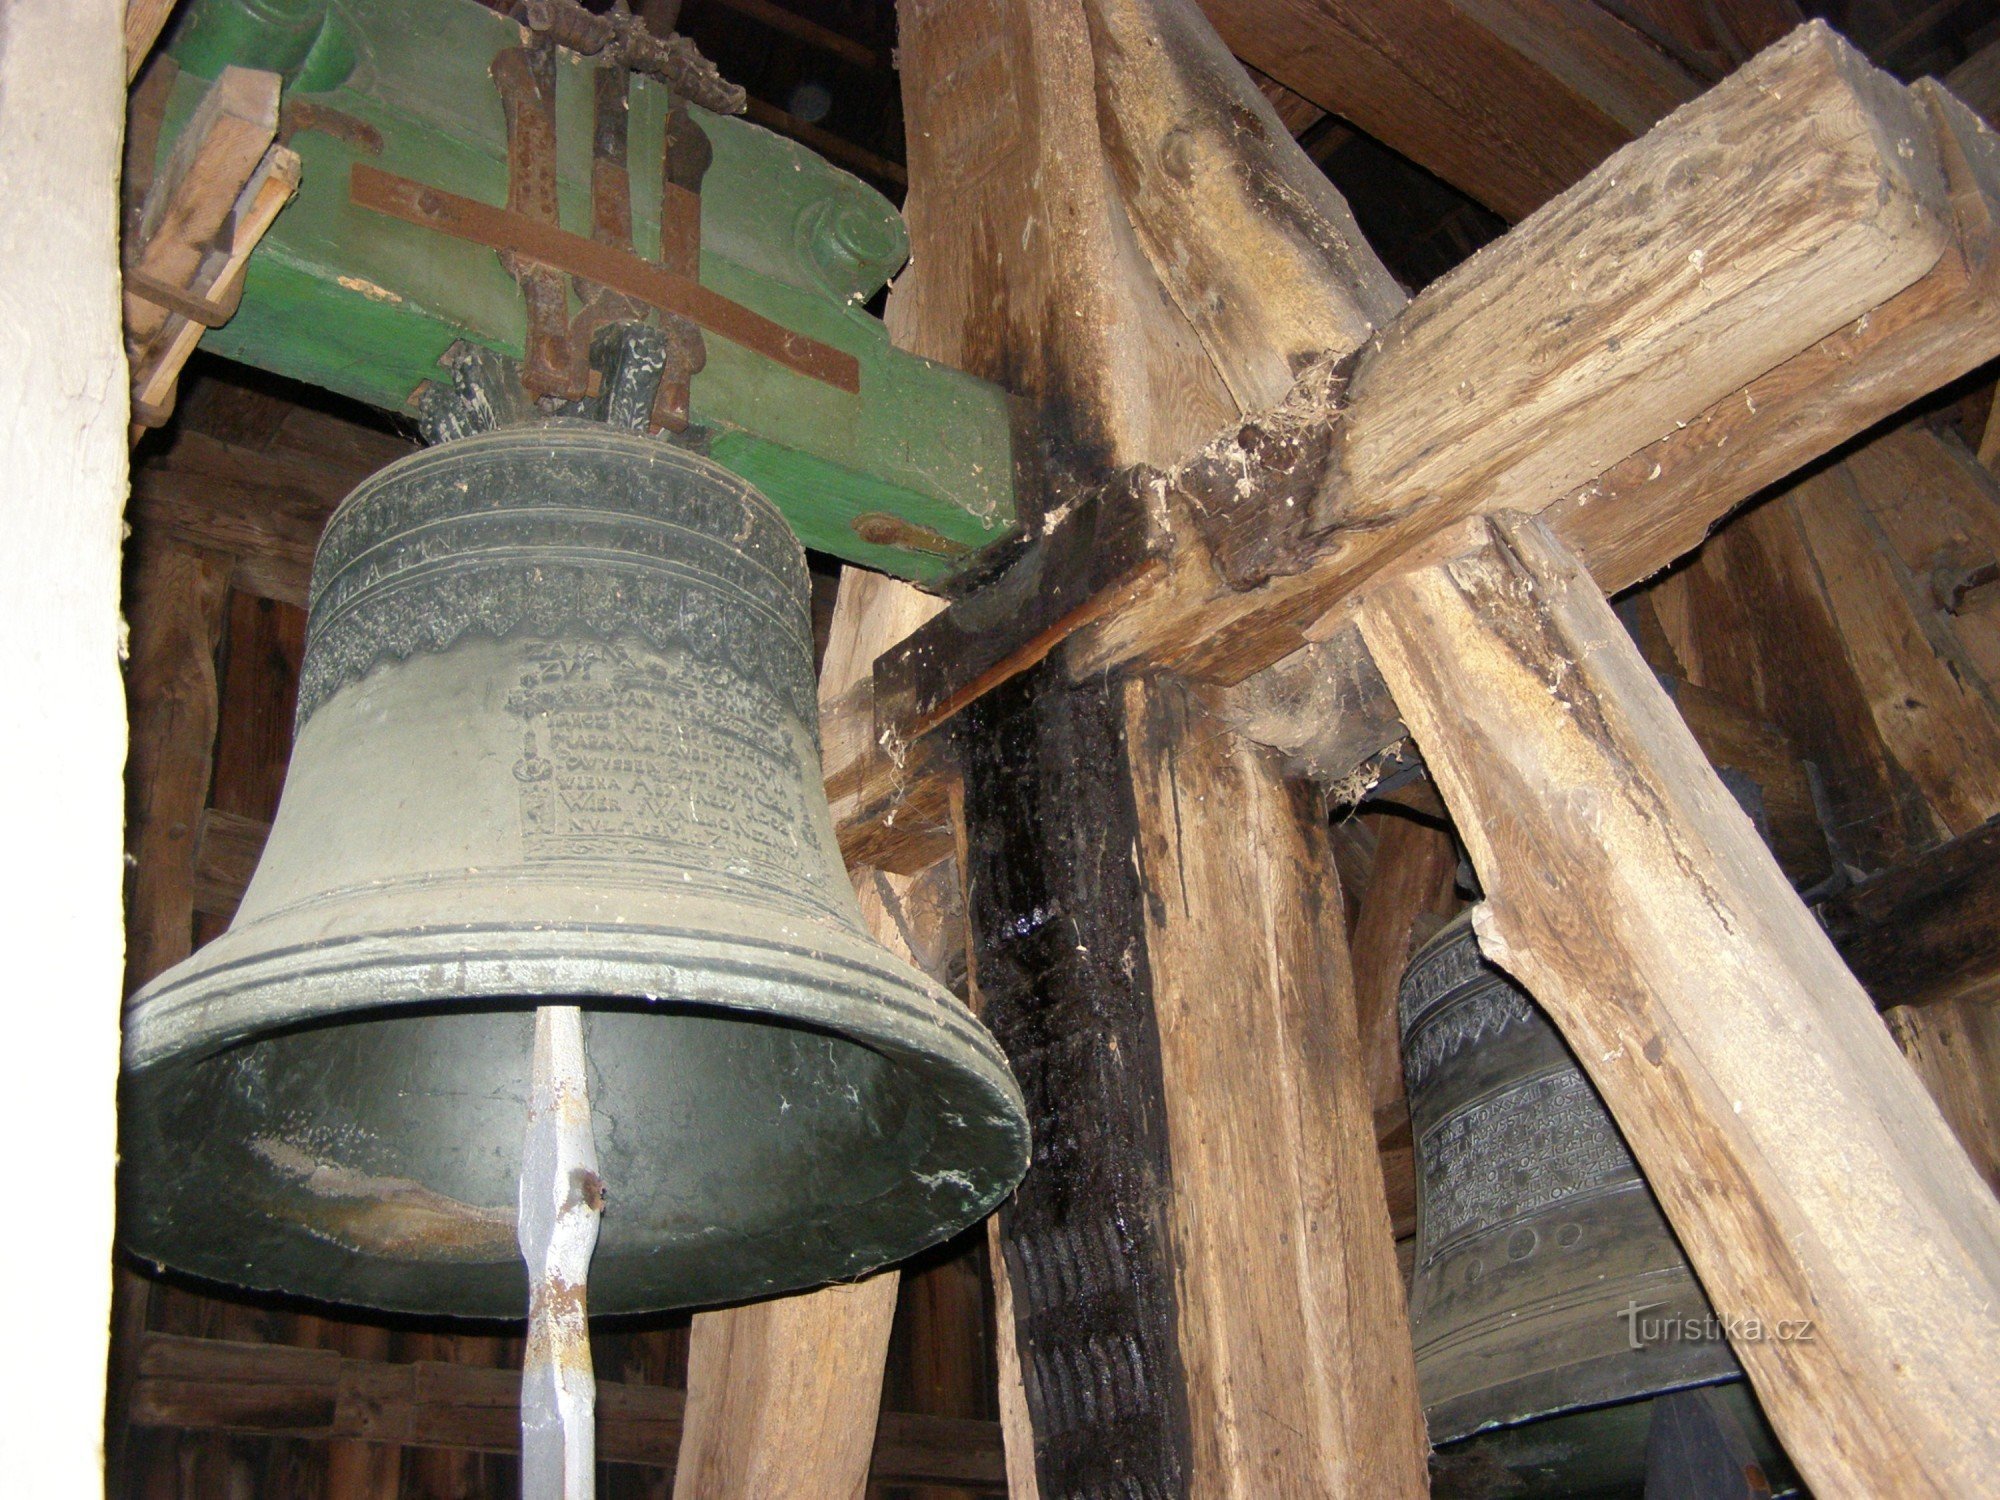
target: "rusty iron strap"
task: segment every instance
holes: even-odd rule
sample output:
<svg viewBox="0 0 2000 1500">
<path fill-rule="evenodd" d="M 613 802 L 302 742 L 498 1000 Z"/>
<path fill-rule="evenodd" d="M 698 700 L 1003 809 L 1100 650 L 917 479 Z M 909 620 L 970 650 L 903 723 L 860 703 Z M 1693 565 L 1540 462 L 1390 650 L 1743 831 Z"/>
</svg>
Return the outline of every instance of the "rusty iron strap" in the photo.
<svg viewBox="0 0 2000 1500">
<path fill-rule="evenodd" d="M 352 167 L 349 196 L 355 204 L 435 231 L 517 255 L 617 291 L 664 312 L 685 317 L 706 330 L 805 375 L 850 393 L 859 393 L 860 368 L 857 358 L 769 319 L 723 297 L 685 276 L 668 271 L 629 252 L 357 162 Z"/>
</svg>

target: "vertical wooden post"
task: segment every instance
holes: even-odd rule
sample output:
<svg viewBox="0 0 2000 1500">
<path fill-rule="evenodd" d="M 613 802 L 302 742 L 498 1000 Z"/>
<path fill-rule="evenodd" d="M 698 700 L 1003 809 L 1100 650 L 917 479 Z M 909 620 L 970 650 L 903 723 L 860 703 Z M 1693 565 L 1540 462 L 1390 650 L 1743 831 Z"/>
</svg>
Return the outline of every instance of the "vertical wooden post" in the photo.
<svg viewBox="0 0 2000 1500">
<path fill-rule="evenodd" d="M 1360 606 L 1359 627 L 1453 812 L 1488 896 L 1477 922 L 1484 950 L 1523 981 L 1552 1016 L 1604 1097 L 1664 1206 L 1787 1450 L 1817 1494 L 1961 1495 L 1985 1489 L 2000 1466 L 2000 1212 L 1866 998 L 1711 768 L 1589 576 L 1538 523 L 1512 518 L 1463 527 L 1435 562 L 1384 581 Z"/>
<path fill-rule="evenodd" d="M 132 577 L 128 674 L 131 750 L 127 776 L 128 846 L 133 860 L 127 924 L 127 988 L 129 993 L 188 956 L 193 948 L 195 858 L 203 811 L 208 802 L 220 708 L 215 657 L 221 634 L 230 568 L 229 559 L 160 541 L 140 545 Z"/>
<path fill-rule="evenodd" d="M 1171 680 L 1133 680 L 1123 687 L 1124 730 L 1136 811 L 1146 953 L 1160 1038 L 1172 1195 L 1178 1330 L 1192 1420 L 1191 1493 L 1204 1497 L 1423 1495 L 1427 1451 L 1400 1275 L 1397 1271 L 1358 1032 L 1340 896 L 1323 809 L 1315 797 L 1283 781 L 1275 757 L 1209 720 Z"/>
<path fill-rule="evenodd" d="M 1418 930 L 1424 918 L 1448 918 L 1456 908 L 1457 849 L 1449 832 L 1411 817 L 1386 815 L 1382 818 L 1372 870 L 1352 937 L 1352 958 L 1359 1033 L 1378 1129 L 1407 1114 L 1398 1106 L 1404 1095 L 1398 1003 L 1401 980 L 1413 950 L 1430 933 Z"/>
<path fill-rule="evenodd" d="M 127 375 L 121 340 L 117 193 L 125 87 L 123 7 L 115 0 L 16 0 L 0 28 L 0 248 L 0 460 L 5 466 L 7 544 L 0 556 L 0 633 L 9 657 L 9 719 L 0 771 L 9 790 L 8 847 L 18 878 L 6 904 L 10 1045 L 18 1065 L 0 1108 L 0 1132 L 15 1164 L 16 1191 L 0 1261 L 12 1298 L 4 1342 L 12 1377 L 0 1434 L 0 1472 L 18 1493 L 85 1494 L 101 1487 L 102 1412 L 110 1294 L 121 940 L 123 701 L 118 675 L 120 518 L 126 490 Z"/>
<path fill-rule="evenodd" d="M 1425 1440 L 1353 1009 L 1337 882 L 1322 816 L 1283 781 L 1273 759 L 1202 714 L 1174 682 L 1070 685 L 1058 667 L 1039 669 L 974 707 L 966 738 L 969 907 L 984 1016 L 1010 1051 L 1037 1133 L 1037 1164 L 1000 1220 L 1043 1491 L 1070 1494 L 1118 1482 L 1163 1496 L 1386 1496 L 1424 1493 Z"/>
</svg>

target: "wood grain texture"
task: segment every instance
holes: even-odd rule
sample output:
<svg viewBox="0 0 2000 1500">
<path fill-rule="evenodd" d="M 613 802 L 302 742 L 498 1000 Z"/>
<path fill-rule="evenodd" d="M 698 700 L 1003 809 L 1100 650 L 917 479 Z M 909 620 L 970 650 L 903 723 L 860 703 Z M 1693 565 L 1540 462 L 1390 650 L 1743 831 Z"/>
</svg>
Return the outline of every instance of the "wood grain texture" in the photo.
<svg viewBox="0 0 2000 1500">
<path fill-rule="evenodd" d="M 1809 775 L 1784 734 L 1775 725 L 1720 694 L 1663 675 L 1654 668 L 1704 755 L 1745 807 L 1794 887 L 1804 891 L 1820 884 L 1832 873 L 1831 859 Z"/>
<path fill-rule="evenodd" d="M 192 909 L 194 913 L 226 920 L 233 918 L 269 836 L 270 822 L 209 808 L 201 814 L 194 855 Z"/>
<path fill-rule="evenodd" d="M 1838 464 L 1795 485 L 1787 498 L 1841 639 L 1853 676 L 1864 694 L 1883 745 L 1908 775 L 1940 824 L 1950 834 L 1966 833 L 2000 811 L 2000 723 L 1988 698 L 1936 651 L 1921 615 L 1931 613 L 1928 601 L 1914 598 L 1888 544 L 1857 497 L 1853 475 Z"/>
<path fill-rule="evenodd" d="M 143 547 L 135 571 L 130 602 L 131 642 L 128 672 L 132 748 L 127 780 L 129 846 L 133 862 L 127 921 L 127 989 L 132 991 L 192 953 L 194 924 L 196 852 L 203 811 L 208 801 L 219 706 L 215 653 L 221 637 L 229 572 L 227 559 L 166 544 Z"/>
<path fill-rule="evenodd" d="M 335 1344 L 369 1343 L 340 1338 L 320 1347 L 152 1333 L 143 1342 L 133 1416 L 138 1425 L 189 1431 L 302 1436 L 344 1446 L 352 1456 L 346 1472 L 379 1486 L 380 1451 L 408 1447 L 451 1455 L 512 1454 L 519 1446 L 519 1377 L 513 1369 L 464 1357 L 393 1361 L 345 1353 Z M 990 1494 L 999 1480 L 998 1434 L 992 1423 L 898 1413 L 886 1421 L 876 1449 L 879 1475 L 887 1483 L 963 1480 Z M 606 1462 L 671 1468 L 682 1440 L 684 1393 L 672 1387 L 604 1381 L 599 1396 L 599 1450 Z"/>
<path fill-rule="evenodd" d="M 2000 38 L 1989 42 L 1952 70 L 1944 80 L 1947 88 L 1990 123 L 2000 122 Z"/>
<path fill-rule="evenodd" d="M 1856 984 L 1707 763 L 1587 573 L 1533 520 L 1470 524 L 1456 551 L 1383 583 L 1361 609 L 1360 626 L 1444 793 L 1486 889 L 1481 946 L 1529 988 L 1565 1035 L 1619 1123 L 1721 1315 L 1812 1322 L 1812 1341 L 1738 1338 L 1734 1346 L 1790 1456 L 1818 1494 L 1958 1495 L 1986 1483 L 2000 1451 L 2000 1211 Z"/>
<path fill-rule="evenodd" d="M 1344 416 L 1345 451 L 1315 505 L 1324 544 L 1302 570 L 1240 594 L 1220 582 L 1198 548 L 1185 548 L 1136 603 L 1080 633 L 1071 660 L 1083 672 L 1134 660 L 1165 662 L 1228 682 L 1297 649 L 1309 625 L 1366 576 L 1458 516 L 1476 509 L 1539 509 L 1917 280 L 1937 262 L 1951 235 L 1934 132 L 1901 88 L 1817 24 L 1794 33 L 1419 296 L 1355 371 Z"/>
<path fill-rule="evenodd" d="M 177 0 L 126 0 L 124 20 L 124 34 L 126 58 L 126 75 L 128 84 L 136 77 L 152 49 L 175 5 Z"/>
<path fill-rule="evenodd" d="M 1327 519 L 1381 520 L 1430 495 L 1480 494 L 1516 510 L 1536 511 L 1567 492 L 1578 470 L 1595 473 L 1703 410 L 1719 390 L 1733 389 L 1901 291 L 1934 265 L 1949 241 L 1945 187 L 1927 126 L 1907 93 L 1823 26 L 1814 24 L 1780 42 L 1521 226 L 1425 291 L 1352 381 L 1346 468 L 1355 492 L 1328 494 Z M 1435 405 L 1426 423 L 1403 417 L 1421 371 L 1448 385 L 1454 399 Z"/>
<path fill-rule="evenodd" d="M 1035 408 L 1032 461 L 1056 484 L 1092 482 L 1130 463 L 1168 464 L 1239 411 L 1187 320 L 1163 293 L 1121 202 L 1100 131 L 1090 33 L 1081 0 L 900 0 L 899 49 L 912 191 L 905 207 L 913 260 L 896 284 L 887 316 L 898 346 L 996 381 Z"/>
<path fill-rule="evenodd" d="M 1579 179 L 1658 117 L 1694 93 L 1697 86 L 1609 16 L 1588 17 L 1581 6 L 1539 7 L 1516 3 L 1478 4 L 1444 0 L 1204 0 L 1204 9 L 1233 51 L 1298 94 L 1355 124 L 1507 218 L 1520 219 Z M 1550 19 L 1571 23 L 1556 30 Z"/>
<path fill-rule="evenodd" d="M 213 248 L 238 198 L 276 137 L 280 83 L 278 74 L 233 66 L 224 69 L 203 98 L 150 189 L 132 253 L 133 265 L 155 280 L 175 287 L 189 287 Z M 125 316 L 128 344 L 142 350 L 167 323 L 169 310 L 128 292 Z"/>
<path fill-rule="evenodd" d="M 1587 562 L 1601 586 L 1612 593 L 1640 581 L 1697 544 L 1708 530 L 1745 499 L 1932 391 L 2000 354 L 2000 139 L 1977 123 L 1964 106 L 1924 79 L 1910 90 L 1932 127 L 1949 195 L 1952 241 L 1931 271 L 1897 295 L 1708 406 L 1705 410 L 1576 487 L 1544 512 L 1552 528 Z"/>
<path fill-rule="evenodd" d="M 300 158 L 286 146 L 272 146 L 264 154 L 226 213 L 224 231 L 199 259 L 184 288 L 178 283 L 169 283 L 168 303 L 182 300 L 174 294 L 184 290 L 193 301 L 183 309 L 174 310 L 150 336 L 132 346 L 134 424 L 153 427 L 163 423 L 174 405 L 180 372 L 211 324 L 229 319 L 238 303 L 252 252 L 299 187 L 302 170 Z M 137 288 L 146 301 L 159 301 L 153 288 Z M 128 304 L 138 279 L 128 276 Z M 219 178 L 212 191 L 221 191 Z"/>
<path fill-rule="evenodd" d="M 1034 1432 L 1023 1379 L 1013 1291 L 1001 1241 L 998 1214 L 987 1220 L 988 1261 L 993 1279 L 996 1363 L 998 1371 L 998 1399 L 1004 1449 L 1008 1500 L 1041 1500 L 1034 1461 Z"/>
<path fill-rule="evenodd" d="M 47 997 L 51 1004 L 16 1013 L 17 1075 L 0 1104 L 0 1132 L 24 1154 L 44 1145 L 60 1155 L 60 1188 L 38 1208 L 22 1200 L 0 1253 L 0 1272 L 19 1289 L 6 1337 L 18 1357 L 0 1442 L 0 1474 L 19 1493 L 87 1495 L 101 1488 L 106 1334 L 110 1316 L 121 953 L 123 698 L 118 676 L 120 517 L 126 480 L 126 374 L 120 341 L 118 179 L 125 98 L 123 7 L 114 0 L 14 0 L 0 23 L 0 397 L 8 543 L 0 569 L 0 634 L 10 652 L 10 716 L 0 769 L 17 795 L 8 817 L 8 849 L 18 869 L 0 926 L 13 957 L 15 995 Z"/>
<path fill-rule="evenodd" d="M 1165 1122 L 1173 1170 L 1171 1209 L 1178 1337 L 1192 1422 L 1189 1494 L 1219 1497 L 1424 1495 L 1427 1450 L 1400 1278 L 1396 1269 L 1329 840 L 1313 801 L 1286 784 L 1275 756 L 1228 733 L 1174 683 L 1136 679 L 1124 687 L 1125 731 L 1136 811 L 1147 959 L 1159 1036 Z"/>
<path fill-rule="evenodd" d="M 1174 1248 L 1168 1235 L 1172 1169 L 1166 1149 L 1158 1029 L 1153 1010 L 1135 850 L 1138 836 L 1116 683 L 1069 684 L 1051 662 L 1014 679 L 980 701 L 963 723 L 965 866 L 975 1008 L 1004 1048 L 1023 1093 L 1035 1142 L 1035 1164 L 998 1214 L 1039 1490 L 1052 1498 L 1123 1488 L 1166 1498 L 1188 1494 L 1193 1409 L 1175 1333 Z"/>
<path fill-rule="evenodd" d="M 884 1359 L 896 1301 L 897 1277 L 893 1270 L 854 1284 L 697 1315 L 691 1340 L 685 1430 L 677 1461 L 674 1494 L 681 1500 L 857 1500 L 865 1490 L 875 1434 Z"/>
<path fill-rule="evenodd" d="M 1690 681 L 1771 721 L 1819 777 L 1825 835 L 1835 862 L 1857 876 L 1880 870 L 1943 838 L 1943 828 L 1883 741 L 1786 494 L 1781 493 L 1729 523 L 1687 564 L 1649 590 L 1680 622 L 1679 650 Z"/>
<path fill-rule="evenodd" d="M 1906 1008 L 1945 1001 L 2000 1002 L 2000 828 L 1988 827 L 1923 852 L 1819 904 L 1820 919 L 1848 965 L 1879 1006 Z"/>
<path fill-rule="evenodd" d="M 1403 976 L 1414 947 L 1430 936 L 1429 920 L 1451 917 L 1459 905 L 1454 889 L 1458 866 L 1457 845 L 1450 832 L 1412 817 L 1386 814 L 1378 820 L 1379 835 L 1367 890 L 1362 898 L 1351 947 L 1358 1034 L 1373 1116 L 1379 1121 L 1405 1098 L 1398 999 Z"/>
<path fill-rule="evenodd" d="M 1125 208 L 1159 280 L 1201 343 L 1237 406 L 1248 412 L 1279 402 L 1306 364 L 1355 351 L 1399 312 L 1407 298 L 1365 241 L 1344 199 L 1302 150 L 1192 0 L 1085 0 L 1103 145 Z"/>
<path fill-rule="evenodd" d="M 1914 421 L 1892 429 L 1847 453 L 1841 462 L 1854 495 L 1886 551 L 1934 649 L 1967 686 L 1990 697 L 2000 680 L 2000 569 L 2000 477 L 1981 463 L 1955 438 Z"/>
<path fill-rule="evenodd" d="M 1806 19 L 1797 0 L 1597 0 L 1601 7 L 1621 19 L 1701 78 L 1717 80 Z"/>
<path fill-rule="evenodd" d="M 1891 1034 L 1990 1190 L 2000 1194 L 2000 1094 L 1994 1083 L 2000 1076 L 2000 1005 L 1989 995 L 1946 1000 L 1921 1006 L 1896 1007 L 1884 1015 Z"/>
</svg>

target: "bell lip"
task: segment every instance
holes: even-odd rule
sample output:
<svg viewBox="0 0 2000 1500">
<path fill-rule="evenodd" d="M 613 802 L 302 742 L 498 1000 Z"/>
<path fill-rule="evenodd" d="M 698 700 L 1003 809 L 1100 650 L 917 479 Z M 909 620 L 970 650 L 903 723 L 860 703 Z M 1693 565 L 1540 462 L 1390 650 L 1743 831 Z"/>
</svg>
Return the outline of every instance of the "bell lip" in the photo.
<svg viewBox="0 0 2000 1500">
<path fill-rule="evenodd" d="M 252 946 L 258 922 L 236 930 L 135 992 L 125 1011 L 124 1067 L 133 1073 L 210 1055 L 258 1033 L 350 1015 L 412 1009 L 481 1011 L 502 1008 L 491 1001 L 561 1003 L 619 1002 L 619 1008 L 710 1009 L 774 1016 L 894 1053 L 946 1058 L 923 1037 L 944 1036 L 996 1071 L 1002 1092 L 1025 1123 L 1025 1105 L 999 1044 L 955 997 L 913 967 L 873 955 L 862 939 L 815 923 L 806 929 L 825 942 L 786 942 L 765 936 L 746 958 L 742 941 L 717 939 L 708 928 L 567 922 L 525 930 L 515 922 L 459 923 L 351 934 L 273 948 Z M 868 1010 L 843 1010 L 835 1002 L 843 994 L 868 1001 Z M 872 1028 L 864 1023 L 884 1013 L 907 1024 Z M 468 945 L 482 936 L 505 940 L 480 949 Z M 688 983 L 661 985 L 662 975 L 683 975 Z M 234 938 L 253 951 L 233 958 Z"/>
<path fill-rule="evenodd" d="M 951 1118 L 949 1158 L 938 1135 L 932 1156 L 911 1161 L 910 1190 L 940 1228 L 932 1240 L 902 1249 L 885 1260 L 829 1258 L 827 1273 L 787 1285 L 773 1281 L 695 1302 L 664 1298 L 622 1299 L 600 1311 L 622 1315 L 767 1297 L 870 1274 L 978 1222 L 1015 1189 L 1031 1162 L 1031 1131 L 1020 1089 L 997 1043 L 954 996 L 919 971 L 885 953 L 878 960 L 858 935 L 817 927 L 822 944 L 767 942 L 748 956 L 740 944 L 658 926 L 569 924 L 524 934 L 519 926 L 496 923 L 353 935 L 202 965 L 200 953 L 138 991 L 128 1008 L 124 1089 L 158 1089 L 220 1051 L 253 1035 L 342 1016 L 377 1016 L 420 1008 L 433 1014 L 511 1009 L 535 999 L 584 1004 L 616 1001 L 618 1010 L 725 1013 L 804 1027 L 870 1049 L 910 1076 L 935 1119 Z M 170 1247 L 126 1241 L 133 1252 L 195 1275 L 325 1303 L 445 1317 L 506 1317 L 508 1310 L 387 1294 L 355 1295 L 259 1281 L 253 1272 L 182 1262 Z M 467 938 L 482 933 L 516 940 L 508 954 L 467 952 Z M 866 1007 L 840 1006 L 847 997 L 867 999 Z M 213 956 L 233 932 L 202 951 Z M 686 982 L 662 987 L 669 972 Z"/>
</svg>

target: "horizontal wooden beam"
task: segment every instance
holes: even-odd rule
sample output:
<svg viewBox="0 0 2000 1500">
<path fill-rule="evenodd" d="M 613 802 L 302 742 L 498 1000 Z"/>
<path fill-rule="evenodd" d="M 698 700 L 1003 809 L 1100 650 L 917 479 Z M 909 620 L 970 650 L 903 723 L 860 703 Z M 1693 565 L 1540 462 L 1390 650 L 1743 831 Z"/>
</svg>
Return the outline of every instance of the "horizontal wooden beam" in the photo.
<svg viewBox="0 0 2000 1500">
<path fill-rule="evenodd" d="M 233 917 L 259 861 L 270 832 L 269 822 L 208 806 L 201 815 L 194 853 L 193 888 L 193 911 L 226 920 Z"/>
<path fill-rule="evenodd" d="M 1533 514 L 1916 282 L 1940 260 L 1953 230 L 1936 131 L 1910 93 L 1817 23 L 1798 30 L 1420 295 L 1362 359 L 1347 391 L 1336 460 L 1310 496 L 1314 531 L 1283 574 L 1252 590 L 1232 587 L 1194 546 L 1182 546 L 1164 577 L 1134 604 L 1092 627 L 1072 665 L 1084 672 L 1144 660 L 1232 682 L 1296 649 L 1318 618 L 1367 579 L 1461 516 L 1504 508 Z M 1244 496 L 1279 526 L 1298 509 L 1294 495 Z"/>
<path fill-rule="evenodd" d="M 1950 204 L 1952 234 L 1933 269 L 1897 295 L 1725 396 L 1698 415 L 1577 487 L 1544 511 L 1546 521 L 1587 564 L 1602 588 L 1613 593 L 1645 578 L 1693 546 L 1741 501 L 1940 387 L 2000 355 L 2000 140 L 1936 82 L 1922 79 L 1910 89 L 1934 135 Z"/>
<path fill-rule="evenodd" d="M 877 71 L 891 67 L 890 60 L 858 40 L 819 24 L 793 10 L 767 0 L 715 0 L 716 4 L 804 42 L 819 50 L 864 70 Z"/>
<path fill-rule="evenodd" d="M 1817 914 L 1848 965 L 1880 1008 L 1962 999 L 1992 1000 L 2000 996 L 2000 826 L 1989 825 L 1925 852 L 1819 904 Z"/>
<path fill-rule="evenodd" d="M 223 1341 L 149 1332 L 141 1348 L 131 1407 L 133 1426 L 313 1439 L 347 1438 L 404 1445 L 506 1453 L 519 1451 L 519 1372 L 434 1361 L 394 1363 L 344 1357 L 335 1350 Z M 1006 1484 L 998 1423 L 884 1411 L 879 1424 L 870 1478 L 884 1484 L 943 1484 L 997 1493 Z M 680 1442 L 685 1396 L 675 1388 L 602 1381 L 597 1386 L 597 1457 L 604 1462 L 672 1469 Z"/>
<path fill-rule="evenodd" d="M 1508 508 L 1539 514 L 1611 590 L 1665 567 L 1747 496 L 2000 350 L 2000 142 L 1931 82 L 1904 90 L 1820 26 L 1802 28 L 1418 298 L 1332 397 L 1325 370 L 1311 370 L 1281 407 L 1232 427 L 1155 487 L 1115 486 L 1167 539 L 1113 586 L 1125 596 L 1106 608 L 1070 607 L 1069 668 L 1078 675 L 1131 666 L 1167 666 L 1229 684 L 1270 667 L 1331 628 L 1327 618 L 1355 589 L 1464 514 Z M 1012 578 L 959 602 L 881 661 L 875 725 L 855 741 L 897 747 L 929 730 L 1033 638 L 1038 653 L 1056 644 L 1031 580 Z M 1207 479 L 1232 467 L 1242 483 L 1219 490 Z"/>
<path fill-rule="evenodd" d="M 1453 4 L 1425 0 L 1201 0 L 1208 16 L 1235 53 L 1313 104 L 1347 119 L 1507 218 L 1521 218 L 1595 167 L 1605 156 L 1699 90 L 1698 80 L 1605 10 L 1584 0 L 1453 0 Z"/>
</svg>

